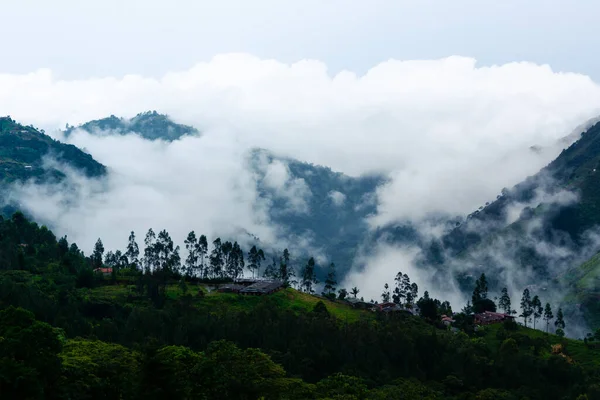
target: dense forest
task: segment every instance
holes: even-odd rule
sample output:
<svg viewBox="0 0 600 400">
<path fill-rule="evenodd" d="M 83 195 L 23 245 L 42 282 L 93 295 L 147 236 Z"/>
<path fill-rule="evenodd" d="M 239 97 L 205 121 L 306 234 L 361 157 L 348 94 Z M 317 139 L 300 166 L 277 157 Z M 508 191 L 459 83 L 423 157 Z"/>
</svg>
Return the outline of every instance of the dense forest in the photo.
<svg viewBox="0 0 600 400">
<path fill-rule="evenodd" d="M 441 314 L 451 312 L 446 302 L 429 298 L 426 292 L 417 300 L 417 287 L 401 274 L 397 287 L 388 294 L 395 302 L 420 304 L 421 317 L 406 313 L 381 313 L 356 309 L 339 297 L 357 296 L 359 289 L 335 289 L 335 266 L 331 266 L 322 296 L 314 295 L 316 278 L 310 273 L 315 260 L 308 260 L 293 279 L 286 270 L 286 252 L 263 267 L 264 251 L 254 248 L 245 256 L 239 245 L 225 241 L 208 250 L 207 238 L 190 234 L 185 244 L 189 255 L 183 263 L 167 232 L 148 232 L 143 255 L 132 234 L 125 251 L 105 254 L 100 240 L 89 257 L 65 237 L 57 239 L 52 232 L 17 213 L 0 221 L 0 397 L 14 399 L 220 399 L 421 399 L 555 399 L 600 399 L 600 351 L 593 336 L 582 342 L 508 323 L 476 328 L 469 310 L 454 315 L 458 328 L 450 329 L 438 321 Z M 268 296 L 245 296 L 211 290 L 213 286 L 237 276 L 244 258 L 257 275 L 275 265 L 270 272 L 303 290 L 287 288 Z M 485 278 L 474 289 L 472 306 L 487 308 Z"/>
</svg>

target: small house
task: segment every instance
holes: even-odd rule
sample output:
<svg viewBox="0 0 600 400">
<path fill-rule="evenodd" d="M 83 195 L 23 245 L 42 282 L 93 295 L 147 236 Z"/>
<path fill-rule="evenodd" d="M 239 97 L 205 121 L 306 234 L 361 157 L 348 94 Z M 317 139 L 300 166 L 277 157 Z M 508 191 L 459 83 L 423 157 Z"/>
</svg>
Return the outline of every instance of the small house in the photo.
<svg viewBox="0 0 600 400">
<path fill-rule="evenodd" d="M 239 291 L 240 294 L 247 295 L 264 295 L 273 293 L 283 288 L 283 281 L 277 280 L 266 280 L 264 281 L 259 281 L 244 288 Z"/>
<path fill-rule="evenodd" d="M 508 320 L 514 320 L 514 317 L 508 314 L 486 311 L 482 313 L 475 314 L 474 319 L 476 324 L 481 325 L 486 325 L 500 323 L 504 322 Z"/>
<path fill-rule="evenodd" d="M 109 267 L 105 268 L 98 268 L 94 269 L 95 274 L 96 273 L 100 273 L 106 276 L 112 274 L 113 269 Z"/>
<path fill-rule="evenodd" d="M 243 289 L 247 286 L 245 286 L 237 284 L 226 284 L 221 286 L 217 289 L 218 292 L 225 293 L 238 293 Z"/>
</svg>

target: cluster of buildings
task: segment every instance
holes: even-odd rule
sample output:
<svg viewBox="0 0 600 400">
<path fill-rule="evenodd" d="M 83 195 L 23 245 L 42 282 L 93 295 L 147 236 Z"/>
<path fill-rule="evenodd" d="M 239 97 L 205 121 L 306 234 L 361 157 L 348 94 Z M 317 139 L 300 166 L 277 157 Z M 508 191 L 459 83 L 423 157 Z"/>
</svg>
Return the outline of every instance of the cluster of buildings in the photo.
<svg viewBox="0 0 600 400">
<path fill-rule="evenodd" d="M 284 282 L 279 280 L 240 279 L 229 284 L 221 285 L 217 290 L 218 292 L 229 293 L 238 293 L 244 295 L 267 295 L 275 292 L 283 288 Z"/>
</svg>

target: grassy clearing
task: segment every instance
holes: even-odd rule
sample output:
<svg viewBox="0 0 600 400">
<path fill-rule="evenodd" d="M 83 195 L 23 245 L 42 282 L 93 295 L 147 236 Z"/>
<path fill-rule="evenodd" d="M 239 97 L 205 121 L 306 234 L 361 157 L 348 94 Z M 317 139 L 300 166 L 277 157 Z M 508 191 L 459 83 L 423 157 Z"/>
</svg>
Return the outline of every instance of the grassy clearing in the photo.
<svg viewBox="0 0 600 400">
<path fill-rule="evenodd" d="M 544 356 L 550 356 L 551 352 L 551 345 L 562 344 L 565 348 L 564 353 L 573 359 L 577 363 L 587 367 L 600 367 L 600 347 L 596 348 L 593 345 L 589 347 L 582 341 L 565 338 L 561 338 L 553 334 L 548 334 L 542 331 L 520 326 L 515 333 L 525 335 L 532 339 L 542 339 L 548 342 L 548 348 L 541 354 Z M 485 340 L 493 351 L 497 351 L 500 347 L 502 340 L 497 337 L 499 331 L 504 328 L 502 324 L 495 324 L 486 326 L 486 331 Z"/>
<path fill-rule="evenodd" d="M 247 311 L 266 302 L 274 304 L 279 308 L 299 313 L 310 312 L 318 302 L 322 301 L 330 313 L 341 320 L 347 322 L 353 322 L 362 319 L 369 319 L 374 318 L 373 312 L 355 309 L 348 304 L 340 301 L 333 301 L 320 297 L 300 292 L 290 288 L 279 291 L 270 295 L 262 296 L 248 296 L 230 293 L 220 293 L 216 291 L 208 291 L 206 285 L 197 285 L 188 283 L 186 292 L 193 297 L 193 305 L 199 310 L 211 309 L 217 312 L 235 311 L 233 312 Z M 119 285 L 108 285 L 95 288 L 89 291 L 88 295 L 98 300 L 108 300 L 126 302 L 128 295 L 134 293 L 131 286 Z M 167 286 L 166 294 L 169 299 L 174 301 L 184 294 L 183 288 L 178 284 L 171 284 Z M 202 297 L 197 296 L 198 290 L 202 290 L 206 294 Z"/>
</svg>

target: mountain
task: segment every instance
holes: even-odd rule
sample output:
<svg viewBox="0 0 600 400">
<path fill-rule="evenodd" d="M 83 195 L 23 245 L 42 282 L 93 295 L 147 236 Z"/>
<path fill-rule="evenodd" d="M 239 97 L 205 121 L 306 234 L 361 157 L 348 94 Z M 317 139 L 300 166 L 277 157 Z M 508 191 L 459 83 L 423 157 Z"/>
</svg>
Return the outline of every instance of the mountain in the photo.
<svg viewBox="0 0 600 400">
<path fill-rule="evenodd" d="M 76 127 L 68 126 L 64 132 L 67 137 L 76 130 L 83 130 L 93 134 L 96 134 L 101 132 L 105 133 L 123 135 L 131 133 L 135 133 L 148 140 L 159 140 L 172 141 L 177 140 L 186 135 L 200 135 L 199 131 L 193 127 L 175 123 L 166 115 L 160 114 L 155 111 L 149 111 L 140 113 L 131 119 L 119 118 L 113 115 L 109 117 L 97 120 L 90 121 Z"/>
<path fill-rule="evenodd" d="M 538 173 L 509 189 L 502 189 L 496 200 L 475 211 L 440 238 L 425 244 L 419 262 L 424 266 L 434 266 L 441 280 L 446 279 L 448 273 L 452 274 L 466 294 L 473 289 L 475 276 L 483 272 L 490 277 L 490 288 L 498 293 L 502 286 L 513 286 L 521 290 L 526 286 L 535 288 L 543 298 L 543 292 L 566 292 L 566 298 L 580 298 L 580 303 L 565 302 L 572 314 L 581 312 L 585 320 L 593 328 L 600 327 L 600 321 L 597 317 L 598 310 L 591 299 L 597 299 L 595 292 L 581 291 L 582 282 L 589 282 L 590 270 L 595 271 L 597 263 L 592 260 L 579 266 L 600 250 L 598 227 L 600 223 L 600 123 L 596 121 L 571 145 L 562 151 L 558 157 Z"/>
<path fill-rule="evenodd" d="M 264 150 L 255 150 L 251 157 L 251 166 L 258 177 L 257 184 L 259 196 L 269 202 L 269 216 L 283 231 L 283 235 L 291 241 L 313 249 L 312 254 L 323 255 L 330 262 L 334 262 L 341 277 L 350 269 L 361 244 L 369 231 L 366 218 L 376 212 L 375 192 L 378 187 L 386 182 L 386 177 L 378 175 L 352 177 L 333 171 L 327 167 L 306 163 L 291 158 L 279 157 Z M 276 185 L 272 177 L 277 171 L 284 175 L 285 181 L 280 185 Z M 326 265 L 322 265 L 321 274 L 325 273 Z M 304 253 L 297 258 L 304 258 Z"/>
<path fill-rule="evenodd" d="M 62 143 L 53 139 L 31 126 L 24 126 L 16 122 L 9 117 L 0 117 L 0 182 L 4 184 L 32 179 L 39 183 L 44 183 L 52 179 L 62 179 L 65 175 L 55 168 L 44 165 L 44 156 L 51 156 L 56 160 L 80 171 L 89 177 L 99 177 L 106 173 L 106 167 L 95 161 L 92 156 L 72 145 Z"/>
</svg>

